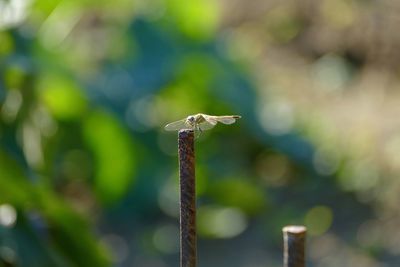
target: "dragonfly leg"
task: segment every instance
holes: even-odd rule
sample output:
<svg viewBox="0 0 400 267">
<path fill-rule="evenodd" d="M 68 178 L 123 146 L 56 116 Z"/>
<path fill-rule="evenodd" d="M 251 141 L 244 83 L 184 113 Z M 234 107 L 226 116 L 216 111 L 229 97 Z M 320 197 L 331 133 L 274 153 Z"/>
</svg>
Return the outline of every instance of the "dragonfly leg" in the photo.
<svg viewBox="0 0 400 267">
<path fill-rule="evenodd" d="M 196 125 L 196 129 L 195 129 L 197 133 L 196 139 L 197 138 L 199 138 L 202 132 L 202 130 L 199 125 Z"/>
</svg>

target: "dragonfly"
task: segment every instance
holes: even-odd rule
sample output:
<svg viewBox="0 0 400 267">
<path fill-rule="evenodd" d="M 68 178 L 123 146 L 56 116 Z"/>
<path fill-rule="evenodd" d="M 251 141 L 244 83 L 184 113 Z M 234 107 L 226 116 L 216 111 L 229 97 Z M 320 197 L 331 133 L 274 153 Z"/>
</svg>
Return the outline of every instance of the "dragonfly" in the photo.
<svg viewBox="0 0 400 267">
<path fill-rule="evenodd" d="M 199 113 L 194 115 L 191 115 L 184 119 L 170 123 L 165 126 L 165 130 L 170 131 L 185 129 L 190 129 L 201 132 L 212 128 L 219 122 L 225 124 L 231 124 L 235 123 L 237 119 L 242 117 L 238 115 L 215 116 Z"/>
</svg>

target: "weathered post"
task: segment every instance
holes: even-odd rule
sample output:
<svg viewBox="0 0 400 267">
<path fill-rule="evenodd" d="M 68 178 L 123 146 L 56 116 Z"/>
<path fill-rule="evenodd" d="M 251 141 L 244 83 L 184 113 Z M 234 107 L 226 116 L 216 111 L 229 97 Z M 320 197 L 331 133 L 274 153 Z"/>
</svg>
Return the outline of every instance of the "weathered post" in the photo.
<svg viewBox="0 0 400 267">
<path fill-rule="evenodd" d="M 196 267 L 197 260 L 196 231 L 196 208 L 195 185 L 195 164 L 194 141 L 194 130 L 184 129 L 179 131 L 178 138 L 179 162 L 180 188 L 180 267 Z"/>
</svg>

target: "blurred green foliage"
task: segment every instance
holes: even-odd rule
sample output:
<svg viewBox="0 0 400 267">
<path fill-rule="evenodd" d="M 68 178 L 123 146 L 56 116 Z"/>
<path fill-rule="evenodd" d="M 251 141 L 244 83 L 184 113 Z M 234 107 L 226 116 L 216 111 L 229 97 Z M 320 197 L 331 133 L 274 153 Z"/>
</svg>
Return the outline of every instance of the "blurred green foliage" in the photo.
<svg viewBox="0 0 400 267">
<path fill-rule="evenodd" d="M 309 229 L 309 266 L 395 266 L 399 261 L 398 238 L 393 234 L 400 219 L 397 206 L 400 194 L 398 185 L 400 140 L 397 126 L 399 50 L 395 32 L 397 10 L 395 1 L 376 2 L 347 0 L 299 1 L 272 1 L 148 0 L 85 1 L 71 0 L 0 0 L 0 266 L 129 266 L 152 267 L 177 266 L 179 255 L 176 135 L 163 131 L 163 124 L 200 112 L 211 114 L 240 114 L 243 118 L 231 126 L 219 125 L 196 140 L 196 171 L 198 204 L 199 266 L 281 266 L 281 228 L 288 224 L 305 224 Z"/>
</svg>

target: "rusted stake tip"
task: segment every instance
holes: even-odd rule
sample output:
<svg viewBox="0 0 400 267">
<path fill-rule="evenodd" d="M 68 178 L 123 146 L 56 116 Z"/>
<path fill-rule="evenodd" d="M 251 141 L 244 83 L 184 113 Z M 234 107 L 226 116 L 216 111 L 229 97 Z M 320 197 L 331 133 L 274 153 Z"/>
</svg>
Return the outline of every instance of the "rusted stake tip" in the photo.
<svg viewBox="0 0 400 267">
<path fill-rule="evenodd" d="M 283 233 L 288 233 L 297 235 L 301 235 L 306 233 L 307 229 L 305 226 L 295 225 L 288 225 L 290 226 L 286 226 L 282 228 Z"/>
<path fill-rule="evenodd" d="M 185 146 L 189 145 L 189 143 L 193 142 L 194 138 L 194 130 L 188 129 L 183 129 L 178 132 L 178 138 L 179 142 L 182 142 L 182 145 Z M 177 148 L 182 149 L 181 146 L 181 145 Z"/>
<path fill-rule="evenodd" d="M 194 130 L 190 129 L 181 129 L 180 131 L 179 129 L 179 134 L 187 133 L 186 134 L 194 133 Z"/>
</svg>

